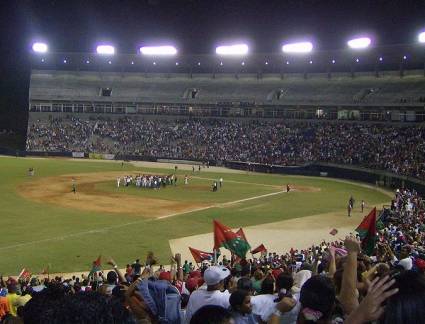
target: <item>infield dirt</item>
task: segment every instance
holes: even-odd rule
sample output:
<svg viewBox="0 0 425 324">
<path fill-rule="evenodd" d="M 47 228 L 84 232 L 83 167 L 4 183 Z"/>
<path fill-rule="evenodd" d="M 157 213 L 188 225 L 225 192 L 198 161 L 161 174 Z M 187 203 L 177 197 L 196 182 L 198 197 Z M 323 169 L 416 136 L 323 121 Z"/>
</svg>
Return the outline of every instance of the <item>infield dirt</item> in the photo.
<svg viewBox="0 0 425 324">
<path fill-rule="evenodd" d="M 163 216 L 172 213 L 182 213 L 208 206 L 206 204 L 176 201 L 146 197 L 99 191 L 94 188 L 96 183 L 114 180 L 118 177 L 122 177 L 129 172 L 116 172 L 86 173 L 40 178 L 33 181 L 27 182 L 18 186 L 18 193 L 26 198 L 37 202 L 58 205 L 62 207 L 101 212 L 130 214 L 150 218 Z M 75 195 L 72 191 L 72 181 L 74 178 L 76 182 L 77 191 Z"/>
</svg>

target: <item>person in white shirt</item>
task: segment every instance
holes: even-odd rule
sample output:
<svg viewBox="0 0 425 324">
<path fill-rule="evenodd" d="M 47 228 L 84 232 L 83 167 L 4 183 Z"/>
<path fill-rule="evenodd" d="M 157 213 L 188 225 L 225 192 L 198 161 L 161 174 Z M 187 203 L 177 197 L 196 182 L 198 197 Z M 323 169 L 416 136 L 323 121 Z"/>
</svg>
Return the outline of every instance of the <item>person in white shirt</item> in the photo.
<svg viewBox="0 0 425 324">
<path fill-rule="evenodd" d="M 202 287 L 199 289 L 194 291 L 190 296 L 186 312 L 186 323 L 190 323 L 190 321 L 194 313 L 202 307 L 206 305 L 214 305 L 223 307 L 227 309 L 230 305 L 229 301 L 230 293 L 226 290 L 224 290 L 224 280 L 230 276 L 230 271 L 226 267 L 220 266 L 210 266 L 204 273 L 203 277 L 206 285 L 206 289 L 202 289 Z"/>
<path fill-rule="evenodd" d="M 275 309 L 275 300 L 278 296 L 274 294 L 274 281 L 270 274 L 263 280 L 261 287 L 261 294 L 251 297 L 252 313 L 264 322 L 267 322 L 269 318 L 273 313 Z"/>
</svg>

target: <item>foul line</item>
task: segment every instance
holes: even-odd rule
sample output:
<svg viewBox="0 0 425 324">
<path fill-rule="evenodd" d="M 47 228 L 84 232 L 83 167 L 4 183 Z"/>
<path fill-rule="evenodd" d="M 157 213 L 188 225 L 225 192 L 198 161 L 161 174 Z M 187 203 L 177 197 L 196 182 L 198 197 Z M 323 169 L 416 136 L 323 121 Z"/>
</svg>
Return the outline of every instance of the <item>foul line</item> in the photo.
<svg viewBox="0 0 425 324">
<path fill-rule="evenodd" d="M 252 185 L 269 187 L 278 188 L 282 187 L 283 189 L 283 185 L 279 186 L 280 185 L 274 185 L 258 183 L 248 182 L 232 180 L 226 180 L 225 183 L 231 182 L 232 183 L 248 184 Z M 205 180 L 218 181 L 218 179 L 216 178 L 208 178 L 196 176 L 192 176 L 192 178 L 200 179 Z"/>
<path fill-rule="evenodd" d="M 247 201 L 253 200 L 284 193 L 286 192 L 284 191 L 277 192 L 251 197 L 229 202 L 215 204 L 178 213 L 175 213 L 162 216 L 156 218 L 139 220 L 137 221 L 114 225 L 98 229 L 95 229 L 66 235 L 55 237 L 38 240 L 22 243 L 15 244 L 7 246 L 0 247 L 0 250 L 5 250 L 9 249 L 22 247 L 35 244 L 48 242 L 55 241 L 60 241 L 71 238 L 91 234 L 102 233 L 111 230 L 124 227 L 155 221 L 177 216 L 191 213 L 209 209 L 219 207 L 225 207 L 242 202 Z"/>
</svg>

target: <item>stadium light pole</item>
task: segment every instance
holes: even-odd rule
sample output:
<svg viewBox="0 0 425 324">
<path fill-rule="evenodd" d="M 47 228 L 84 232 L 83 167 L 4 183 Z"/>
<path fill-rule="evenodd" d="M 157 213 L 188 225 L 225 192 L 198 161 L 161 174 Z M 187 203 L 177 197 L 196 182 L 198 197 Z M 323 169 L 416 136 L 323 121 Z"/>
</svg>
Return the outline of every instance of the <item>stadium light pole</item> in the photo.
<svg viewBox="0 0 425 324">
<path fill-rule="evenodd" d="M 347 41 L 347 44 L 349 48 L 356 51 L 359 50 L 366 50 L 370 46 L 372 42 L 370 37 L 364 36 L 360 37 L 359 37 L 351 39 Z M 357 65 L 352 63 L 351 66 L 351 74 L 354 79 L 355 76 L 355 70 L 354 66 Z M 355 60 L 356 64 L 360 62 L 360 59 L 356 56 Z"/>
</svg>

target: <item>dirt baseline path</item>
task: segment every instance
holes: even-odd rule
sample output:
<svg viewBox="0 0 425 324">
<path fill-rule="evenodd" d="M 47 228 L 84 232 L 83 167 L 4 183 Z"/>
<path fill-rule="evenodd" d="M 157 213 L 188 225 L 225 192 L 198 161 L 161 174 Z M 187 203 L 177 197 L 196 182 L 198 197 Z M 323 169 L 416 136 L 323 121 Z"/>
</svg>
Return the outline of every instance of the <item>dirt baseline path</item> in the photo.
<svg viewBox="0 0 425 324">
<path fill-rule="evenodd" d="M 122 177 L 129 172 L 112 172 L 86 173 L 41 178 L 26 182 L 17 187 L 17 192 L 22 196 L 33 201 L 61 206 L 67 208 L 73 208 L 88 211 L 131 214 L 149 218 L 153 218 L 163 216 L 172 213 L 182 213 L 208 206 L 206 204 L 176 201 L 136 196 L 127 194 L 98 191 L 95 188 L 95 184 L 99 182 L 112 181 L 118 177 Z M 76 195 L 72 191 L 72 179 L 76 178 L 77 190 Z"/>
<path fill-rule="evenodd" d="M 275 222 L 251 226 L 243 227 L 245 233 L 252 249 L 263 243 L 269 251 L 281 254 L 288 252 L 291 248 L 302 249 L 310 247 L 313 244 L 319 244 L 322 240 L 331 241 L 340 239 L 353 232 L 362 219 L 372 208 L 372 207 L 366 209 L 364 213 L 358 211 L 354 211 L 351 217 L 347 217 L 344 211 L 315 215 Z M 172 253 L 182 253 L 182 260 L 189 260 L 194 262 L 193 258 L 188 249 L 189 246 L 194 247 L 203 251 L 211 251 L 214 242 L 213 233 L 207 233 L 170 240 L 169 243 Z M 230 258 L 230 253 L 227 249 L 222 249 L 222 254 Z M 338 230 L 338 234 L 334 236 L 329 233 L 334 228 Z M 249 252 L 246 257 L 251 258 Z"/>
</svg>

